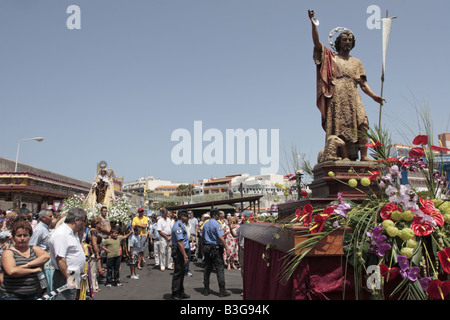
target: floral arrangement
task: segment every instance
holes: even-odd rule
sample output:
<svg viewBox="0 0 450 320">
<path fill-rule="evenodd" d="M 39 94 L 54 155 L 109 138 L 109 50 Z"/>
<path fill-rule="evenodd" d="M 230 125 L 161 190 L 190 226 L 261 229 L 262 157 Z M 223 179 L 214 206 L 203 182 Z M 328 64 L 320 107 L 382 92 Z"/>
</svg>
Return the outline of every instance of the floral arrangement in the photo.
<svg viewBox="0 0 450 320">
<path fill-rule="evenodd" d="M 344 230 L 343 245 L 346 264 L 353 266 L 354 272 L 355 295 L 358 300 L 368 296 L 372 299 L 409 299 L 414 300 L 449 299 L 450 287 L 449 275 L 450 271 L 450 203 L 446 198 L 448 194 L 448 180 L 437 155 L 450 149 L 429 144 L 428 135 L 418 135 L 413 141 L 414 146 L 406 157 L 399 159 L 388 156 L 383 141 L 370 142 L 366 145 L 374 151 L 377 161 L 369 168 L 367 176 L 361 178 L 357 172 L 353 171 L 355 177 L 341 182 L 360 191 L 359 185 L 366 187 L 365 198 L 360 204 L 348 201 L 338 194 L 338 199 L 323 208 L 314 208 L 309 204 L 297 210 L 290 224 L 302 225 L 304 230 L 299 232 L 305 240 L 291 250 L 298 254 L 283 265 L 283 279 L 287 280 L 306 254 L 322 239 L 336 230 Z M 401 176 L 407 172 L 420 172 L 425 178 L 427 190 L 415 190 L 410 184 L 402 184 Z M 337 179 L 332 171 L 328 173 L 330 177 Z"/>
<path fill-rule="evenodd" d="M 118 222 L 124 224 L 131 220 L 132 214 L 136 212 L 136 208 L 132 205 L 128 197 L 124 195 L 120 196 L 122 197 L 117 197 L 113 199 L 109 208 L 108 209 L 108 216 L 111 221 Z"/>
<path fill-rule="evenodd" d="M 130 219 L 131 221 L 131 216 L 136 210 L 128 198 L 124 195 L 113 198 L 108 209 L 108 217 L 111 222 L 126 224 Z M 89 221 L 93 218 L 100 215 L 101 204 L 98 204 L 93 208 L 88 205 L 86 199 L 86 195 L 82 194 L 76 194 L 64 200 L 61 209 L 61 214 L 63 215 L 67 214 L 70 209 L 74 207 L 78 207 L 84 209 L 88 214 L 88 219 Z"/>
<path fill-rule="evenodd" d="M 68 211 L 72 208 L 76 207 L 81 208 L 85 210 L 89 213 L 91 211 L 89 207 L 86 202 L 86 196 L 82 193 L 78 193 L 80 194 L 75 194 L 63 200 L 61 208 L 61 215 L 67 215 Z"/>
</svg>

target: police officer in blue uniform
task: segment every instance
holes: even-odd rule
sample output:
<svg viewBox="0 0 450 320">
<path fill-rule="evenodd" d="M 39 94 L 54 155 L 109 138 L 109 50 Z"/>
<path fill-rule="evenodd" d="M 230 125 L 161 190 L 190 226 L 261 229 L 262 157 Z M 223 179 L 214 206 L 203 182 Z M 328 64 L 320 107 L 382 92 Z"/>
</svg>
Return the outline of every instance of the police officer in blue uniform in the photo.
<svg viewBox="0 0 450 320">
<path fill-rule="evenodd" d="M 188 250 L 190 250 L 188 234 L 185 226 L 188 222 L 188 210 L 180 210 L 178 213 L 178 219 L 175 223 L 172 229 L 172 245 L 173 257 L 175 266 L 172 281 L 172 299 L 178 300 L 182 299 L 186 299 L 191 297 L 184 292 L 184 285 L 183 285 L 185 273 L 185 265 L 188 261 Z"/>
<path fill-rule="evenodd" d="M 209 283 L 210 276 L 213 266 L 216 268 L 218 284 L 219 284 L 219 297 L 229 296 L 230 294 L 225 288 L 224 264 L 223 255 L 224 249 L 228 250 L 224 236 L 223 227 L 219 221 L 220 213 L 218 209 L 212 209 L 210 212 L 211 218 L 204 223 L 202 233 L 204 264 L 205 262 L 204 281 L 204 289 L 202 294 L 206 296 L 210 294 Z"/>
</svg>

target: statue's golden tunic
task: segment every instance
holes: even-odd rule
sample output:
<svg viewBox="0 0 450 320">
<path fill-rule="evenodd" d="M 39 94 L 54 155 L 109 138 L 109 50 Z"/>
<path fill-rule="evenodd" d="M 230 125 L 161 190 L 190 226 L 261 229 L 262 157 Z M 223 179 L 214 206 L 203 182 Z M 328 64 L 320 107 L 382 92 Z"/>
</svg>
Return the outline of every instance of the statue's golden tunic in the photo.
<svg viewBox="0 0 450 320">
<path fill-rule="evenodd" d="M 364 108 L 362 102 L 358 86 L 366 82 L 366 73 L 361 61 L 354 57 L 343 58 L 322 45 L 322 53 L 314 52 L 314 60 L 317 66 L 317 105 L 321 113 L 322 119 L 322 126 L 326 133 L 326 138 L 331 135 L 335 135 L 341 138 L 348 144 L 356 144 L 358 141 L 358 130 L 368 131 L 368 119 Z"/>
</svg>

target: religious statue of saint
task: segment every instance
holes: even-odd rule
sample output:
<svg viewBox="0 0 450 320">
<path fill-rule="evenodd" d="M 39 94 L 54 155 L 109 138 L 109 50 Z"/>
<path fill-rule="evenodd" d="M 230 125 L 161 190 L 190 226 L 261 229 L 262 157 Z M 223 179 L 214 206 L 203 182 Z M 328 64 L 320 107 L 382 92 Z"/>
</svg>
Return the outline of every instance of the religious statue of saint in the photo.
<svg viewBox="0 0 450 320">
<path fill-rule="evenodd" d="M 312 35 L 314 46 L 313 58 L 317 67 L 317 106 L 321 112 L 322 127 L 326 133 L 325 142 L 329 136 L 335 135 L 346 143 L 338 148 L 337 155 L 344 160 L 357 160 L 359 151 L 361 161 L 372 161 L 367 155 L 367 139 L 365 135 L 369 128 L 369 122 L 361 98 L 358 87 L 376 102 L 380 104 L 386 100 L 375 94 L 367 83 L 366 73 L 362 63 L 359 59 L 351 56 L 350 51 L 355 47 L 355 35 L 348 30 L 341 32 L 334 42 L 335 53 L 320 42 L 314 10 L 307 10 L 312 26 Z"/>
<path fill-rule="evenodd" d="M 114 197 L 114 188 L 112 183 L 109 177 L 108 172 L 105 168 L 100 168 L 97 175 L 92 184 L 91 189 L 87 197 L 88 204 L 92 207 L 99 205 L 105 206 L 109 207 L 108 206 L 110 202 Z"/>
</svg>

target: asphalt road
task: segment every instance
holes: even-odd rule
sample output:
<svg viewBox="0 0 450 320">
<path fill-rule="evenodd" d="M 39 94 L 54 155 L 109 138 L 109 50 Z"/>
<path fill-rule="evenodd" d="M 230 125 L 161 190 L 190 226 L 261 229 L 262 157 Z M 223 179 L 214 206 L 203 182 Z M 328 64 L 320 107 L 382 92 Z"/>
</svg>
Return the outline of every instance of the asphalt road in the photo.
<svg viewBox="0 0 450 320">
<path fill-rule="evenodd" d="M 114 287 L 107 288 L 104 283 L 105 279 L 99 280 L 99 292 L 94 294 L 94 300 L 170 300 L 171 294 L 171 285 L 173 270 L 168 270 L 162 271 L 154 267 L 154 259 L 146 259 L 146 262 L 142 270 L 136 270 L 139 276 L 138 280 L 130 278 L 130 267 L 124 262 L 121 263 L 121 271 L 120 276 L 122 287 Z M 186 276 L 184 280 L 185 293 L 191 296 L 190 298 L 182 301 L 188 302 L 190 300 L 238 300 L 242 301 L 241 293 L 243 292 L 242 279 L 240 271 L 235 269 L 225 270 L 226 289 L 232 294 L 227 297 L 219 297 L 219 289 L 215 272 L 211 273 L 210 282 L 211 295 L 207 296 L 202 296 L 203 284 L 203 269 L 200 261 L 196 262 L 190 261 L 190 267 L 193 277 Z"/>
</svg>

